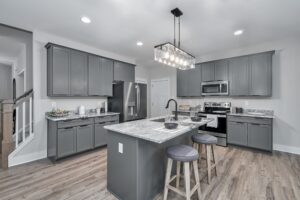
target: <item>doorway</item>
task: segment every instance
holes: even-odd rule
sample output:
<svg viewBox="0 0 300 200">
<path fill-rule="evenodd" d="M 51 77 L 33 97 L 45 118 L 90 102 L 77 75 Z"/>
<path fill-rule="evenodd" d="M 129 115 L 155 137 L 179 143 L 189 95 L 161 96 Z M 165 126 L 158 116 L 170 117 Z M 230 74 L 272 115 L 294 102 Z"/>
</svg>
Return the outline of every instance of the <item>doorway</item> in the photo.
<svg viewBox="0 0 300 200">
<path fill-rule="evenodd" d="M 165 108 L 166 105 L 168 100 L 170 99 L 170 80 L 167 78 L 163 79 L 159 79 L 151 80 L 151 117 L 163 116 L 168 114 L 168 110 L 166 109 Z"/>
</svg>

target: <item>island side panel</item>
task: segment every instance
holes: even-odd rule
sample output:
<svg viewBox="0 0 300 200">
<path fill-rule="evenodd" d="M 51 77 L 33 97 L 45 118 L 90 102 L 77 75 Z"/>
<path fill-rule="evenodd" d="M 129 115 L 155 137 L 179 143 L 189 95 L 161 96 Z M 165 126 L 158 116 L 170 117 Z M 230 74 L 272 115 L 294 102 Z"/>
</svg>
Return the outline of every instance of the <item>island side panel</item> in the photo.
<svg viewBox="0 0 300 200">
<path fill-rule="evenodd" d="M 138 199 L 148 200 L 152 200 L 155 196 L 162 192 L 164 188 L 165 174 L 167 162 L 166 149 L 167 147 L 178 144 L 183 144 L 192 145 L 191 136 L 198 133 L 198 129 L 194 129 L 189 132 L 161 144 L 159 144 L 144 140 L 140 139 L 138 142 L 138 162 L 137 160 L 138 168 Z M 174 162 L 173 167 L 173 172 L 175 173 L 176 162 Z"/>
<path fill-rule="evenodd" d="M 137 197 L 137 190 L 138 186 L 137 179 L 137 161 L 138 143 L 138 139 L 133 137 L 128 136 L 118 133 L 112 131 L 108 131 L 107 140 L 108 143 L 107 148 L 107 189 L 121 200 L 139 200 Z M 119 143 L 123 144 L 123 153 L 119 153 Z"/>
<path fill-rule="evenodd" d="M 47 124 L 48 128 L 47 133 L 47 157 L 51 159 L 52 161 L 56 159 L 57 157 L 57 122 L 51 121 L 52 120 L 47 120 Z"/>
</svg>

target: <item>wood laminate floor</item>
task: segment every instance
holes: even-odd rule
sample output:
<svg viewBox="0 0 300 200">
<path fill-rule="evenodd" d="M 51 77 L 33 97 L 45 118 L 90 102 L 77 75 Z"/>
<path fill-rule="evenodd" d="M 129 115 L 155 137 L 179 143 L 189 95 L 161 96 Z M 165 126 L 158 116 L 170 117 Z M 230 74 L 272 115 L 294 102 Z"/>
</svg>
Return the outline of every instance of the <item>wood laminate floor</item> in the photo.
<svg viewBox="0 0 300 200">
<path fill-rule="evenodd" d="M 217 154 L 219 159 L 218 170 L 219 176 L 212 179 L 212 183 L 209 186 L 204 178 L 201 182 L 201 188 L 203 192 L 203 199 L 220 200 L 268 199 L 289 200 L 300 200 L 300 156 L 285 153 L 275 152 L 272 155 L 267 153 L 234 147 L 222 148 L 224 147 L 217 147 Z M 54 200 L 88 200 L 92 199 L 105 200 L 115 200 L 116 198 L 106 190 L 106 147 L 102 149 L 69 158 L 54 164 L 47 160 L 43 160 L 11 168 L 7 171 L 0 170 L 0 200 L 6 200 L 11 199 L 15 200 L 24 199 L 33 200 L 37 199 Z M 168 199 L 179 200 L 183 198 L 171 192 Z M 159 195 L 158 200 L 163 199 Z M 196 199 L 195 195 L 192 199 Z M 203 172 L 201 176 L 205 175 Z"/>
</svg>

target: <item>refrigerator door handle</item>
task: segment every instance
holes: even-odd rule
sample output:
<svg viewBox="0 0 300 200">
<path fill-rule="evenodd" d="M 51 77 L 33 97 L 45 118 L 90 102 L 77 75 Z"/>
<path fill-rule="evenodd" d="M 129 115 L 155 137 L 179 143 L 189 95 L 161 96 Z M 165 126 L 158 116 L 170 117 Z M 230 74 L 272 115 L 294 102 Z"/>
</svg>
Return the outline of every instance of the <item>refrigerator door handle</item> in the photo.
<svg viewBox="0 0 300 200">
<path fill-rule="evenodd" d="M 137 95 L 136 93 L 137 97 L 137 114 L 139 117 L 140 113 L 140 89 L 139 85 L 135 85 L 138 87 L 136 87 L 137 91 Z"/>
</svg>

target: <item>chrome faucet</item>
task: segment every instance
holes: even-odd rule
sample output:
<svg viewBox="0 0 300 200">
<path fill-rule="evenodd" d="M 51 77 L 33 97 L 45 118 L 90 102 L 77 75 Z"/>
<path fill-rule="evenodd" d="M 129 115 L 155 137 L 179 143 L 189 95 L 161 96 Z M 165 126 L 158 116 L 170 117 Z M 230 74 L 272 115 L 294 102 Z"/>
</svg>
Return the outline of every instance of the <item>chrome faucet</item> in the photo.
<svg viewBox="0 0 300 200">
<path fill-rule="evenodd" d="M 178 110 L 177 101 L 174 99 L 169 99 L 167 103 L 166 108 L 167 109 L 169 108 L 169 104 L 172 100 L 175 104 L 175 115 L 174 119 L 177 120 L 178 120 Z"/>
</svg>

